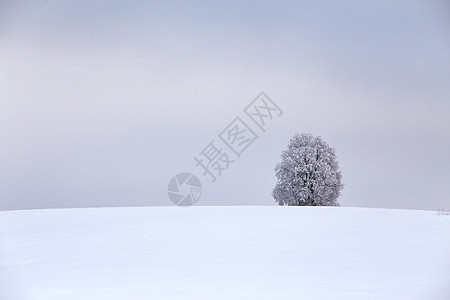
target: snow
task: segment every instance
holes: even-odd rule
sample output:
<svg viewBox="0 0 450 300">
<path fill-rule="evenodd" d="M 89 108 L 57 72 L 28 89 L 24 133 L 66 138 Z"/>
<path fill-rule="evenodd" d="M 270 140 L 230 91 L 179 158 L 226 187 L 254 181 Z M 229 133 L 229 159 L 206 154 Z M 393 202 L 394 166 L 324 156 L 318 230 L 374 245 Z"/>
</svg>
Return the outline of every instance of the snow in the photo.
<svg viewBox="0 0 450 300">
<path fill-rule="evenodd" d="M 325 207 L 169 207 L 113 208 L 35 210 L 0 212 L 0 300 L 40 299 L 311 299 L 407 299 L 450 300 L 450 217 L 426 211 Z"/>
</svg>

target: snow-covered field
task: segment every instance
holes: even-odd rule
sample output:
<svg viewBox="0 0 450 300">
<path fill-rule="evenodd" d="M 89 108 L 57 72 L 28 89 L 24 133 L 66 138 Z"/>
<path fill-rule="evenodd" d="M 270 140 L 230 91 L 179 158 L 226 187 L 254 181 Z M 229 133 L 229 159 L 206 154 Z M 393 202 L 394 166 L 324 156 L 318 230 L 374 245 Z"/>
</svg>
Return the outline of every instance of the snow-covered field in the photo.
<svg viewBox="0 0 450 300">
<path fill-rule="evenodd" d="M 427 211 L 317 207 L 148 207 L 144 208 L 118 208 L 39 210 L 0 212 L 0 300 L 40 299 L 302 299 L 403 299 L 450 300 L 450 217 Z"/>
</svg>

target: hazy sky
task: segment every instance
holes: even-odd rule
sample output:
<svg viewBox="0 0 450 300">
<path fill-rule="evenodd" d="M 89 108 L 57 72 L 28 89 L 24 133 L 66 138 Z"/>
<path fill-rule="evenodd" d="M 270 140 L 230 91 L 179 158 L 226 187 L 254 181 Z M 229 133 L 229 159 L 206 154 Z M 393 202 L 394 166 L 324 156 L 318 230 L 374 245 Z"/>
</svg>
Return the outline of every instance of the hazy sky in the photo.
<svg viewBox="0 0 450 300">
<path fill-rule="evenodd" d="M 450 208 L 450 5 L 445 1 L 216 1 L 23 1 L 1 0 L 0 5 L 0 209 L 108 206 L 172 205 L 167 196 L 167 184 L 179 172 L 193 172 L 202 182 L 204 189 L 198 205 L 276 205 L 270 194 L 275 184 L 274 167 L 293 134 L 304 131 L 321 136 L 336 149 L 345 187 L 338 201 L 344 206 L 426 209 Z M 259 138 L 213 184 L 195 165 L 194 157 L 212 141 L 218 141 L 218 134 L 237 116 L 244 117 L 243 109 L 263 90 L 285 113 L 269 124 L 265 133 L 258 131 Z"/>
</svg>

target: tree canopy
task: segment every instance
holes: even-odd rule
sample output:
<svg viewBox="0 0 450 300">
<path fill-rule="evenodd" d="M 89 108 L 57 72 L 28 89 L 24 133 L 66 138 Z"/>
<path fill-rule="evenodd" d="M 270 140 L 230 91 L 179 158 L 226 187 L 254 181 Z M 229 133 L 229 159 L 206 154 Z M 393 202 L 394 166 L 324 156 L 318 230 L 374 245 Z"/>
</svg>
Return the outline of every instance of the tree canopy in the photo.
<svg viewBox="0 0 450 300">
<path fill-rule="evenodd" d="M 320 136 L 315 137 L 307 133 L 296 134 L 290 141 L 287 150 L 283 151 L 281 155 L 282 161 L 275 166 L 275 171 L 278 181 L 272 193 L 275 200 L 279 205 L 300 206 L 339 206 L 337 200 L 343 187 L 341 183 L 341 174 L 334 149 L 327 144 Z"/>
</svg>

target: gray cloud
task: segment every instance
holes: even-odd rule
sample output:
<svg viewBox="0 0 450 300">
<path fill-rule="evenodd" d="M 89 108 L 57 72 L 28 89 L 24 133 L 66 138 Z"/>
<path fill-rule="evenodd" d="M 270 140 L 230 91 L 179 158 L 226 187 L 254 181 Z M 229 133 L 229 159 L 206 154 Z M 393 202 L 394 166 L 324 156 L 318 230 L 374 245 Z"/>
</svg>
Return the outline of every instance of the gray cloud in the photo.
<svg viewBox="0 0 450 300">
<path fill-rule="evenodd" d="M 446 79 L 450 77 L 450 41 L 443 11 L 422 2 L 362 4 L 319 5 L 312 3 L 240 3 L 209 5 L 199 2 L 189 5 L 179 2 L 173 7 L 166 4 L 113 5 L 48 1 L 43 5 L 28 3 L 8 7 L 11 13 L 0 29 L 0 114 L 2 146 L 0 150 L 0 209 L 103 206 L 170 205 L 165 191 L 169 179 L 178 172 L 195 172 L 206 186 L 200 205 L 274 204 L 270 194 L 275 182 L 273 167 L 294 132 L 305 131 L 322 136 L 337 150 L 346 186 L 340 199 L 342 205 L 426 209 L 449 208 L 449 176 L 450 88 Z M 214 185 L 196 167 L 193 159 L 260 91 L 264 90 L 286 111 Z"/>
</svg>

